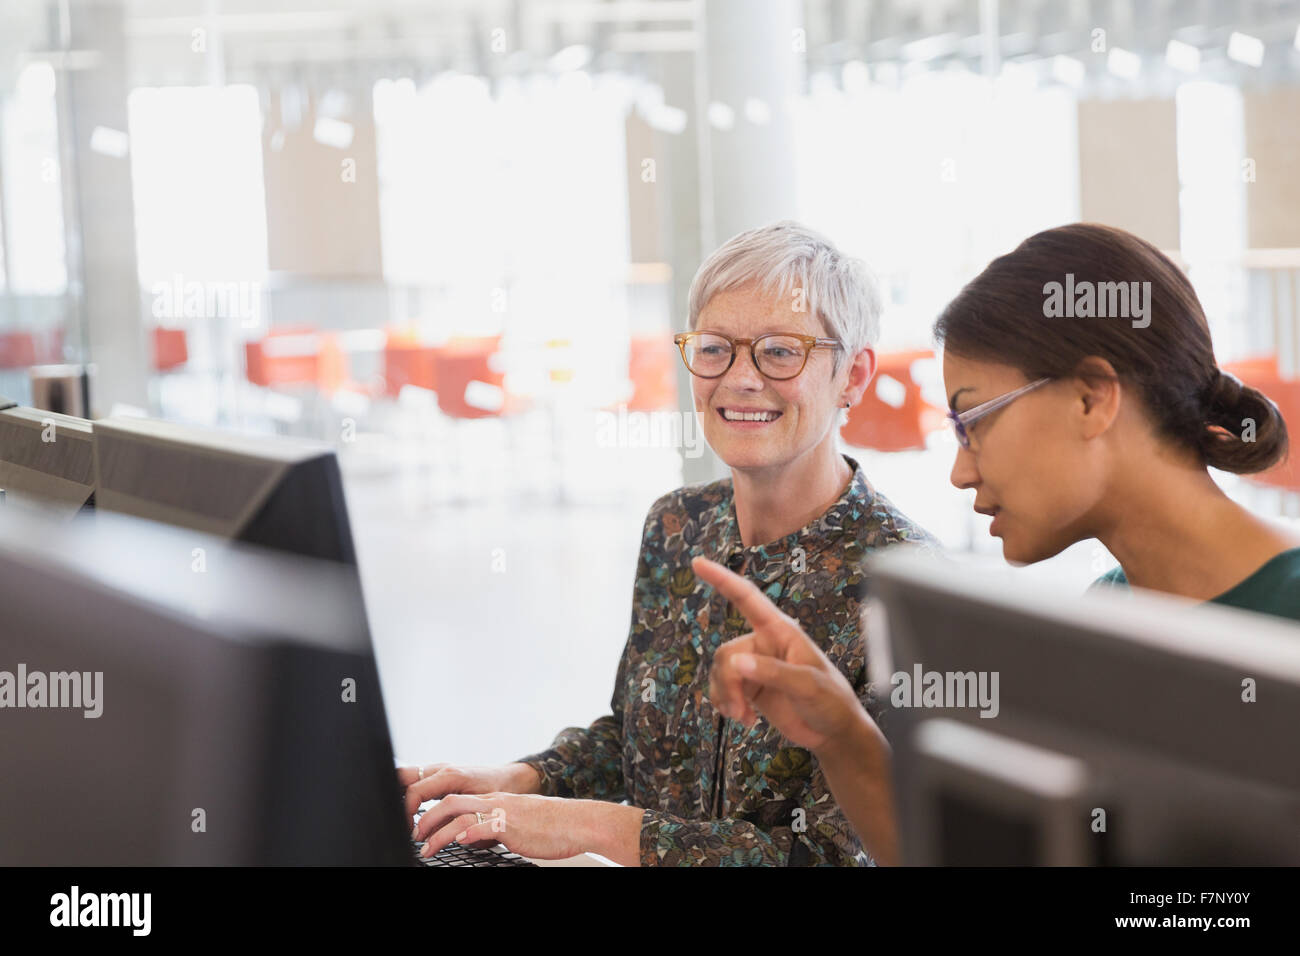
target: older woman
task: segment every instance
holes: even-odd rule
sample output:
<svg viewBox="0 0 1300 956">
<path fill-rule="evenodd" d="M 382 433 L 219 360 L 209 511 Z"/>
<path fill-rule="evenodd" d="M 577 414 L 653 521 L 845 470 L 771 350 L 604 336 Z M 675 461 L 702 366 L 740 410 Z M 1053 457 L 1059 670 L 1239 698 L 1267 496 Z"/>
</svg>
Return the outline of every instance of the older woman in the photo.
<svg viewBox="0 0 1300 956">
<path fill-rule="evenodd" d="M 1187 277 L 1151 244 L 1121 230 L 1094 224 L 1075 224 L 1041 232 L 989 265 L 944 309 L 935 330 L 945 347 L 944 374 L 958 446 L 950 480 L 958 488 L 975 490 L 974 508 L 995 518 L 990 527 L 1010 561 L 1032 563 L 1051 557 L 1077 541 L 1098 538 L 1121 562 L 1097 583 L 1108 588 L 1131 586 L 1300 621 L 1300 534 L 1264 521 L 1228 498 L 1209 474 L 1209 467 L 1240 473 L 1260 472 L 1285 457 L 1288 446 L 1287 426 L 1270 400 L 1217 368 L 1206 317 Z M 699 559 L 696 572 L 731 598 L 753 631 L 715 654 L 710 695 L 719 710 L 746 725 L 774 726 L 816 755 L 835 795 L 876 860 L 898 860 L 887 744 L 875 719 L 860 706 L 860 688 L 852 687 L 804 629 L 751 584 L 718 564 Z M 1062 320 L 1044 306 L 1046 295 L 1068 275 L 1077 290 L 1130 282 L 1149 290 L 1143 316 Z"/>
<path fill-rule="evenodd" d="M 421 818 L 415 833 L 431 854 L 450 842 L 497 840 L 526 857 L 559 858 L 590 850 L 627 865 L 861 864 L 869 862 L 853 829 L 833 800 L 815 756 L 762 721 L 750 728 L 723 718 L 706 695 L 708 670 L 716 648 L 745 631 L 744 618 L 694 576 L 691 560 L 707 556 L 745 577 L 802 627 L 850 686 L 866 700 L 862 643 L 857 636 L 862 558 L 867 551 L 903 542 L 933 542 L 869 484 L 857 462 L 836 450 L 839 412 L 859 401 L 874 372 L 879 297 L 861 262 L 845 257 L 822 236 L 789 221 L 734 236 L 702 265 L 689 291 L 690 330 L 674 338 L 692 378 L 695 405 L 708 443 L 732 471 L 729 479 L 677 490 L 654 503 L 644 525 L 634 591 L 631 630 L 616 678 L 609 715 L 560 733 L 549 749 L 503 767 L 479 768 L 439 765 L 399 770 L 410 813 L 424 800 L 446 798 Z"/>
</svg>

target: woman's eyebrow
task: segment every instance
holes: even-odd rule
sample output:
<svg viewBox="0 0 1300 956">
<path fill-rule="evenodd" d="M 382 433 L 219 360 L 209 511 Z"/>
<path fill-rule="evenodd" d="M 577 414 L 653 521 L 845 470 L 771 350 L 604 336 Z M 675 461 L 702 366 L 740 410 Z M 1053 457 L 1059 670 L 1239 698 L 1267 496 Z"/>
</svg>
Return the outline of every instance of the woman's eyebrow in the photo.
<svg viewBox="0 0 1300 956">
<path fill-rule="evenodd" d="M 793 331 L 788 327 L 774 327 L 765 327 L 760 331 L 757 332 L 751 337 L 758 338 L 764 335 L 780 334 L 791 335 L 800 335 L 815 334 L 821 338 L 821 333 L 808 333 L 800 331 Z M 693 331 L 708 332 L 723 335 L 733 338 L 746 337 L 736 333 L 720 331 L 718 328 L 705 328 L 701 326 Z"/>
<path fill-rule="evenodd" d="M 956 411 L 956 405 L 957 399 L 963 392 L 974 391 L 974 387 L 964 387 L 955 391 L 950 398 L 949 403 L 951 410 Z"/>
</svg>

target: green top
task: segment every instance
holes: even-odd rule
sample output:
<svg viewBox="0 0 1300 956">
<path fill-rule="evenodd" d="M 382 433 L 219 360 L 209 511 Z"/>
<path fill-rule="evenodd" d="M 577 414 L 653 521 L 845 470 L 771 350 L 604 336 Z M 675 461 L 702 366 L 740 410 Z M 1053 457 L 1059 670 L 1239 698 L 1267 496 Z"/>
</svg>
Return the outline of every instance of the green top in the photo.
<svg viewBox="0 0 1300 956">
<path fill-rule="evenodd" d="M 1300 547 L 1279 553 L 1248 577 L 1227 591 L 1209 602 L 1300 621 Z M 1128 587 L 1128 582 L 1122 568 L 1118 566 L 1097 579 L 1092 587 Z"/>
</svg>

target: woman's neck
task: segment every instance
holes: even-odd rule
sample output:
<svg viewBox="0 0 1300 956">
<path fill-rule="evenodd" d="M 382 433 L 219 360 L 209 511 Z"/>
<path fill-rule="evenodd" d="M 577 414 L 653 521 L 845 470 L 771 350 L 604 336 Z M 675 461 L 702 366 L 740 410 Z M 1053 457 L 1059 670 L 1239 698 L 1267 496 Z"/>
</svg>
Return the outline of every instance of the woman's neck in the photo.
<svg viewBox="0 0 1300 956">
<path fill-rule="evenodd" d="M 797 531 L 827 511 L 844 493 L 853 477 L 853 470 L 836 448 L 833 441 L 828 441 L 801 459 L 778 467 L 758 469 L 732 469 L 735 508 L 741 540 L 746 547 L 770 543 Z"/>
<path fill-rule="evenodd" d="M 1111 522 L 1096 535 L 1119 561 L 1131 585 L 1198 600 L 1210 600 L 1233 588 L 1282 551 L 1300 545 L 1300 537 L 1267 523 L 1227 497 L 1202 466 L 1165 463 L 1135 478 L 1130 486 L 1118 490 L 1110 510 Z"/>
</svg>

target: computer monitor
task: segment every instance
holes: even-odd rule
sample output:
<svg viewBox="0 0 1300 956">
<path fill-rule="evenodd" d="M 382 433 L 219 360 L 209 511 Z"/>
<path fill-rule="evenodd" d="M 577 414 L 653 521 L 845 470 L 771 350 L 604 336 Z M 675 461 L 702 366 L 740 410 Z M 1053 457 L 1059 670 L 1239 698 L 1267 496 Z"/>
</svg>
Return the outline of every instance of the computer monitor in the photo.
<svg viewBox="0 0 1300 956">
<path fill-rule="evenodd" d="M 923 865 L 1113 864 L 1130 865 L 1300 864 L 1300 755 L 1293 732 L 1300 723 L 1300 627 L 1284 619 L 1137 592 L 1064 596 L 1025 585 L 1015 571 L 979 572 L 910 555 L 886 554 L 871 561 L 869 599 L 864 614 L 869 672 L 886 709 L 881 723 L 892 744 L 904 862 Z"/>
<path fill-rule="evenodd" d="M 246 435 L 157 420 L 115 417 L 95 422 L 94 461 L 97 508 L 142 517 L 295 554 L 353 565 L 357 564 L 337 460 L 329 445 L 282 437 Z"/>
<path fill-rule="evenodd" d="M 412 863 L 408 820 L 402 812 L 381 693 L 352 568 L 275 553 L 185 530 L 104 512 L 57 524 L 37 515 L 0 513 L 0 772 L 0 865 L 172 865 L 179 864 L 400 865 Z"/>
<path fill-rule="evenodd" d="M 0 411 L 0 485 L 4 507 L 26 511 L 36 511 L 62 518 L 70 517 L 86 507 L 94 507 L 94 463 L 92 422 L 47 411 L 10 404 Z"/>
</svg>

